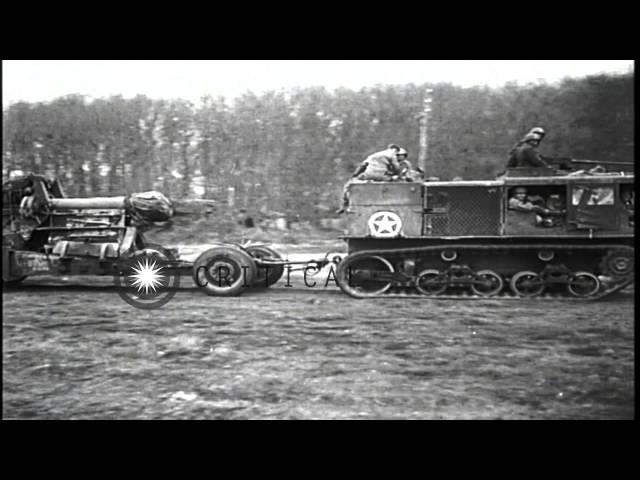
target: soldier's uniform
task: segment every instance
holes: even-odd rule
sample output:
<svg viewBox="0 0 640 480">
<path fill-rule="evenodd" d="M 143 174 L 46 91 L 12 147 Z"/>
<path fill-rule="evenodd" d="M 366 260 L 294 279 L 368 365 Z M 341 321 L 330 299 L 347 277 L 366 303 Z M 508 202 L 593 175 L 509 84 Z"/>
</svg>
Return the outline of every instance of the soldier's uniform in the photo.
<svg viewBox="0 0 640 480">
<path fill-rule="evenodd" d="M 526 212 L 531 212 L 533 211 L 538 213 L 544 210 L 543 207 L 536 205 L 528 200 L 529 199 L 522 200 L 515 197 L 511 197 L 508 202 L 509 209 L 517 211 Z"/>
<path fill-rule="evenodd" d="M 390 146 L 387 149 L 371 154 L 361 163 L 343 189 L 342 200 L 342 206 L 337 213 L 342 213 L 347 207 L 349 203 L 348 192 L 348 187 L 354 183 L 359 183 L 367 181 L 392 181 L 400 174 L 401 168 L 397 156 L 400 147 Z"/>
<path fill-rule="evenodd" d="M 413 182 L 418 182 L 422 180 L 424 176 L 421 170 L 414 169 L 409 161 L 405 159 L 399 162 L 401 171 L 400 175 L 401 179 L 406 181 Z"/>
<path fill-rule="evenodd" d="M 397 157 L 397 152 L 394 148 L 389 148 L 378 152 L 377 152 L 369 156 L 363 161 L 364 171 L 356 177 L 360 180 L 385 181 L 391 180 L 391 177 L 400 173 L 401 169 Z"/>
<path fill-rule="evenodd" d="M 540 127 L 534 127 L 526 134 L 522 138 L 512 149 L 509 153 L 509 158 L 507 164 L 507 168 L 520 167 L 535 167 L 548 166 L 543 156 L 538 153 L 537 148 L 538 145 L 545 135 L 545 131 Z"/>
<path fill-rule="evenodd" d="M 542 156 L 538 151 L 535 139 L 529 139 L 524 142 L 513 149 L 507 164 L 508 167 L 541 167 L 548 166 L 548 163 L 544 160 Z"/>
<path fill-rule="evenodd" d="M 526 192 L 521 186 L 514 190 L 515 195 L 508 200 L 508 209 L 521 212 L 535 212 L 535 225 L 541 227 L 554 227 L 562 224 L 562 219 L 559 217 L 564 217 L 565 211 L 561 209 L 550 208 L 546 208 L 541 205 L 536 204 L 535 197 L 530 196 L 526 196 Z M 561 205 L 561 201 L 556 195 L 549 201 L 556 207 Z"/>
</svg>

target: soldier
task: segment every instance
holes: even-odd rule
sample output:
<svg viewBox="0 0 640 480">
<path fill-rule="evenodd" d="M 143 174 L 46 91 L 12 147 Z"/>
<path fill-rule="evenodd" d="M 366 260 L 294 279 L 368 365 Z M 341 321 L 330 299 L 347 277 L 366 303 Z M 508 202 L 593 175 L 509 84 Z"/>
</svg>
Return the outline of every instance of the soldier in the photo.
<svg viewBox="0 0 640 480">
<path fill-rule="evenodd" d="M 509 153 L 509 159 L 506 167 L 516 167 L 517 163 L 514 157 L 514 154 L 517 148 L 523 146 L 528 139 L 536 139 L 540 141 L 542 140 L 546 133 L 541 127 L 534 127 L 517 142 L 513 147 Z"/>
<path fill-rule="evenodd" d="M 399 180 L 409 181 L 407 182 L 421 181 L 424 176 L 424 172 L 420 169 L 413 169 L 411 163 L 407 158 L 409 153 L 404 148 L 400 148 L 397 155 L 400 167 Z"/>
<path fill-rule="evenodd" d="M 367 157 L 355 171 L 352 178 L 357 178 L 361 180 L 386 181 L 394 180 L 400 174 L 400 167 L 398 157 L 398 152 L 402 149 L 394 144 L 390 144 L 386 149 L 372 154 Z"/>
<path fill-rule="evenodd" d="M 348 186 L 357 181 L 393 181 L 398 179 L 401 172 L 401 168 L 398 159 L 398 152 L 402 149 L 394 144 L 389 144 L 386 149 L 369 155 L 358 167 L 348 182 L 344 186 L 342 198 L 342 207 L 335 213 L 343 213 L 348 206 L 349 201 L 348 196 Z"/>
<path fill-rule="evenodd" d="M 508 209 L 521 212 L 536 212 L 536 226 L 549 227 L 555 226 L 557 222 L 551 217 L 560 216 L 564 215 L 565 211 L 546 208 L 544 206 L 537 204 L 532 201 L 532 197 L 527 197 L 527 191 L 525 187 L 517 187 L 513 190 L 513 194 L 508 203 Z"/>
<path fill-rule="evenodd" d="M 564 195 L 559 193 L 550 194 L 546 204 L 546 206 L 550 213 L 546 215 L 542 214 L 540 225 L 546 227 L 559 226 L 563 225 L 563 217 L 566 213 L 566 199 Z"/>
<path fill-rule="evenodd" d="M 528 133 L 535 136 L 538 136 L 540 141 L 542 141 L 542 140 L 546 134 L 546 133 L 542 127 L 533 127 Z"/>
<path fill-rule="evenodd" d="M 549 165 L 538 151 L 538 147 L 544 135 L 541 135 L 539 131 L 533 131 L 537 129 L 533 129 L 528 133 L 527 133 L 517 145 L 511 150 L 509 159 L 507 163 L 507 168 L 518 167 L 545 167 Z"/>
<path fill-rule="evenodd" d="M 508 203 L 508 208 L 512 210 L 523 212 L 532 212 L 541 213 L 545 210 L 543 206 L 537 205 L 530 201 L 527 195 L 527 189 L 524 187 L 516 187 L 513 191 Z"/>
<path fill-rule="evenodd" d="M 510 152 L 507 164 L 507 168 L 520 167 L 537 167 L 552 166 L 560 170 L 572 170 L 571 163 L 572 159 L 568 157 L 552 157 L 541 155 L 537 149 L 546 134 L 543 128 L 539 127 L 534 127 L 516 144 Z"/>
</svg>

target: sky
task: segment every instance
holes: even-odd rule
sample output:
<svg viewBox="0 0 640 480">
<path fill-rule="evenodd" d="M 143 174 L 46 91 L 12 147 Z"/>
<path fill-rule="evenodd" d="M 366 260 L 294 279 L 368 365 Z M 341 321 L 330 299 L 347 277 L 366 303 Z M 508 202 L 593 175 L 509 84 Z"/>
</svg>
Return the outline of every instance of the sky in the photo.
<svg viewBox="0 0 640 480">
<path fill-rule="evenodd" d="M 231 99 L 249 90 L 257 94 L 270 90 L 289 89 L 295 87 L 323 86 L 331 91 L 341 86 L 355 90 L 378 84 L 398 85 L 412 83 L 447 82 L 466 87 L 484 85 L 497 88 L 510 81 L 521 84 L 541 82 L 555 83 L 567 77 L 575 78 L 600 73 L 626 73 L 634 71 L 634 60 L 336 60 L 75 60 L 2 60 L 2 98 L 4 107 L 18 101 L 36 102 L 47 101 L 69 94 L 81 94 L 93 98 L 121 95 L 128 99 L 140 93 L 154 99 L 168 99 L 179 98 L 196 102 L 204 95 L 221 96 Z"/>
</svg>

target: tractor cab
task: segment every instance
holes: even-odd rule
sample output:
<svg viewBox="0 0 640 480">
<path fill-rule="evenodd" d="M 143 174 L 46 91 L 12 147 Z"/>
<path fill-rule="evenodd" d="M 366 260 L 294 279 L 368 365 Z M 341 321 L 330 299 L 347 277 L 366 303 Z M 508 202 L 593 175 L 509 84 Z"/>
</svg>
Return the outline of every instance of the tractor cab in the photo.
<svg viewBox="0 0 640 480">
<path fill-rule="evenodd" d="M 603 235 L 629 232 L 633 230 L 634 191 L 633 176 L 623 173 L 584 174 L 544 177 L 514 177 L 504 178 L 505 190 L 505 235 L 532 235 L 536 236 L 555 235 Z M 526 192 L 527 211 L 523 208 L 518 208 L 518 202 L 512 200 L 518 193 L 522 194 Z"/>
</svg>

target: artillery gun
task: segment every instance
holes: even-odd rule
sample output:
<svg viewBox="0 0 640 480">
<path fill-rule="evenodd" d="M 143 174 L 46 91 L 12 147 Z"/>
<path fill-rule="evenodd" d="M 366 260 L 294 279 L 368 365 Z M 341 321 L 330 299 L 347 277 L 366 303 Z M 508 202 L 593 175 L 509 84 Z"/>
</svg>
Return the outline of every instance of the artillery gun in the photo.
<svg viewBox="0 0 640 480">
<path fill-rule="evenodd" d="M 209 295 L 227 296 L 240 294 L 244 287 L 270 286 L 279 280 L 289 262 L 273 249 L 261 244 L 247 245 L 220 243 L 201 252 L 194 261 L 181 258 L 179 249 L 168 249 L 149 243 L 142 232 L 151 224 L 170 221 L 174 211 L 172 203 L 159 192 L 148 192 L 123 196 L 87 198 L 67 198 L 58 180 L 32 174 L 3 183 L 3 227 L 2 262 L 3 286 L 18 284 L 29 276 L 46 275 L 108 275 L 118 277 L 124 276 L 131 258 L 152 253 L 162 257 L 167 274 L 191 275 L 198 286 Z M 321 266 L 329 261 L 319 260 Z"/>
</svg>

